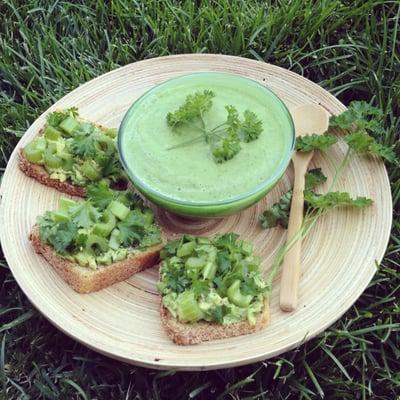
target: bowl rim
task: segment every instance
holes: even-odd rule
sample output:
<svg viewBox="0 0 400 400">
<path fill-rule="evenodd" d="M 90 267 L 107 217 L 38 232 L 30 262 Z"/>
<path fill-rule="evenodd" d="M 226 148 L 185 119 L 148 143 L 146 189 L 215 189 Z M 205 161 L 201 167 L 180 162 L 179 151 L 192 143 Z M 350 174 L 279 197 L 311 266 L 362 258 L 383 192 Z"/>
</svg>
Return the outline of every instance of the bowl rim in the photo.
<svg viewBox="0 0 400 400">
<path fill-rule="evenodd" d="M 255 195 L 270 185 L 274 185 L 281 177 L 289 164 L 295 145 L 295 127 L 293 119 L 288 108 L 278 95 L 258 81 L 238 74 L 212 71 L 200 71 L 187 74 L 183 74 L 164 81 L 149 89 L 135 100 L 128 109 L 125 114 L 118 129 L 117 144 L 117 148 L 122 165 L 135 187 L 141 191 L 146 196 L 148 191 L 153 198 L 158 198 L 166 202 L 179 206 L 196 207 L 212 207 L 228 205 L 237 203 Z M 292 139 L 289 150 L 273 174 L 266 180 L 260 183 L 250 191 L 228 199 L 209 201 L 180 200 L 160 193 L 140 180 L 127 165 L 122 148 L 122 138 L 130 116 L 134 108 L 138 103 L 143 101 L 155 91 L 176 80 L 197 75 L 217 75 L 229 77 L 246 81 L 251 84 L 259 87 L 273 97 L 281 106 L 288 119 L 292 133 Z"/>
</svg>

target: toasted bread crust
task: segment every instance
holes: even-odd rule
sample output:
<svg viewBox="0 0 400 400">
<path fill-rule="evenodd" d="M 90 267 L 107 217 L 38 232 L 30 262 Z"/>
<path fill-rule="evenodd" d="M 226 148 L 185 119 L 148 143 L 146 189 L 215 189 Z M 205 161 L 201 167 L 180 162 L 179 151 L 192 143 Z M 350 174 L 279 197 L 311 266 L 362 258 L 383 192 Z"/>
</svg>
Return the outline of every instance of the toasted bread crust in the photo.
<svg viewBox="0 0 400 400">
<path fill-rule="evenodd" d="M 168 336 L 178 345 L 186 345 L 197 344 L 202 342 L 249 334 L 259 331 L 269 322 L 269 305 L 267 300 L 264 300 L 264 310 L 257 316 L 255 325 L 251 325 L 246 321 L 242 321 L 238 323 L 224 325 L 203 321 L 191 324 L 187 323 L 182 323 L 175 319 L 165 307 L 161 303 L 160 310 L 161 321 Z"/>
<path fill-rule="evenodd" d="M 61 192 L 74 196 L 85 197 L 86 195 L 86 188 L 73 185 L 67 181 L 62 182 L 62 181 L 56 179 L 52 179 L 48 173 L 45 168 L 40 165 L 31 163 L 26 158 L 22 148 L 19 152 L 19 167 L 26 175 L 35 179 L 41 183 L 45 185 L 56 189 Z"/>
<path fill-rule="evenodd" d="M 159 259 L 159 253 L 165 244 L 165 237 L 161 243 L 156 245 L 143 252 L 131 256 L 121 261 L 100 268 L 96 270 L 82 267 L 67 260 L 56 254 L 51 246 L 44 243 L 40 240 L 38 227 L 34 226 L 29 237 L 35 252 L 42 255 L 57 272 L 73 289 L 79 293 L 88 293 L 100 290 L 113 284 L 125 280 L 134 274 L 152 266 L 156 264 Z"/>
</svg>

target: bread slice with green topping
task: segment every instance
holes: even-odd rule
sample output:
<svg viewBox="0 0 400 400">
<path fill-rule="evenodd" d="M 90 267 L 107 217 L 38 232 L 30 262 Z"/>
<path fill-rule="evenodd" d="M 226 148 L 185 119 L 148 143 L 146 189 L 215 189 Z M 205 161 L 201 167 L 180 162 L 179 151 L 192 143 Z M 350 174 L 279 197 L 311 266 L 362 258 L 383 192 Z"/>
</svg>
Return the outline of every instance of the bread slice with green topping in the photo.
<svg viewBox="0 0 400 400">
<path fill-rule="evenodd" d="M 87 293 L 94 292 L 125 280 L 137 273 L 155 265 L 159 259 L 159 254 L 165 243 L 164 237 L 161 242 L 142 251 L 139 251 L 131 255 L 124 260 L 115 262 L 109 265 L 101 266 L 96 269 L 81 266 L 77 263 L 62 257 L 55 252 L 53 247 L 45 243 L 40 239 L 39 230 L 36 225 L 32 230 L 29 238 L 36 253 L 42 255 L 46 260 L 56 271 L 64 281 L 68 283 L 73 289 L 79 293 Z"/>
<path fill-rule="evenodd" d="M 247 320 L 226 325 L 220 324 L 213 322 L 201 321 L 194 323 L 183 323 L 174 318 L 168 310 L 161 304 L 160 315 L 163 326 L 168 336 L 178 345 L 189 345 L 196 344 L 207 341 L 222 339 L 255 333 L 263 329 L 269 321 L 269 308 L 268 301 L 264 299 L 264 305 L 261 313 L 257 315 L 255 324 L 251 325 Z"/>
<path fill-rule="evenodd" d="M 61 198 L 59 208 L 53 211 L 49 211 L 38 217 L 37 222 L 30 234 L 29 238 L 36 253 L 41 254 L 67 283 L 79 293 L 87 293 L 99 290 L 128 278 L 133 274 L 155 265 L 158 261 L 160 251 L 165 244 L 166 240 L 161 228 L 157 225 L 152 210 L 144 205 L 142 199 L 130 190 L 120 191 L 111 190 L 106 183 L 88 186 L 88 198 L 84 201 L 77 201 L 67 198 Z"/>
<path fill-rule="evenodd" d="M 127 180 L 119 161 L 115 143 L 117 134 L 117 129 L 110 129 L 88 121 L 80 117 L 76 108 L 72 108 L 65 110 L 58 110 L 49 114 L 45 125 L 34 140 L 19 151 L 19 167 L 27 175 L 48 186 L 70 195 L 82 197 L 86 197 L 86 187 L 93 182 L 105 181 L 112 186 L 126 188 Z"/>
<path fill-rule="evenodd" d="M 253 333 L 259 331 L 267 324 L 269 319 L 268 292 L 267 284 L 262 280 L 260 268 L 260 258 L 254 254 L 254 246 L 250 243 L 240 240 L 238 234 L 228 233 L 211 238 L 184 235 L 180 239 L 169 242 L 161 252 L 160 277 L 159 287 L 162 297 L 160 312 L 161 321 L 167 334 L 176 344 L 187 345 Z"/>
</svg>

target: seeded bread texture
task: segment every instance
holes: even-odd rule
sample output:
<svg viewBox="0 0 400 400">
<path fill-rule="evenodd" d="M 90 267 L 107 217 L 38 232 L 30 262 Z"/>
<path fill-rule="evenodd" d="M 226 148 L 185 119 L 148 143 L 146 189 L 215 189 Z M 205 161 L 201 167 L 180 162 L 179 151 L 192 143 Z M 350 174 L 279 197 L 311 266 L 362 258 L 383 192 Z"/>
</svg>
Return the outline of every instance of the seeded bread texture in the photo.
<svg viewBox="0 0 400 400">
<path fill-rule="evenodd" d="M 189 345 L 196 344 L 207 341 L 227 338 L 249 334 L 259 331 L 269 322 L 269 305 L 267 300 L 264 300 L 264 304 L 263 311 L 257 316 L 255 325 L 250 325 L 247 320 L 236 323 L 224 325 L 216 323 L 204 321 L 193 323 L 183 323 L 174 318 L 168 310 L 161 304 L 160 313 L 162 324 L 168 336 L 178 345 Z"/>
<path fill-rule="evenodd" d="M 160 250 L 164 247 L 166 240 L 164 236 L 161 243 L 151 247 L 144 251 L 130 256 L 122 261 L 119 261 L 107 266 L 102 266 L 95 270 L 86 267 L 82 267 L 56 254 L 51 246 L 42 242 L 39 236 L 39 230 L 37 226 L 34 226 L 29 237 L 35 252 L 42 255 L 57 272 L 61 277 L 65 281 L 78 293 L 88 293 L 100 290 L 116 283 L 127 279 L 134 274 L 152 266 L 158 262 Z"/>
</svg>

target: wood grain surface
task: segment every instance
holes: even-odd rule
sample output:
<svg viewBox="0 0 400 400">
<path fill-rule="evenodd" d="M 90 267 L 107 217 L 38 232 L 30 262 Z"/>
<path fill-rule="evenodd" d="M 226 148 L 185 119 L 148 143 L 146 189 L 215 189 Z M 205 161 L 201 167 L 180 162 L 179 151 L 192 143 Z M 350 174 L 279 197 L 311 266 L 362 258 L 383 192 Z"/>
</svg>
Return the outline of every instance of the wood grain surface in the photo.
<svg viewBox="0 0 400 400">
<path fill-rule="evenodd" d="M 155 85 L 173 77 L 197 71 L 221 71 L 242 75 L 259 81 L 277 94 L 289 107 L 309 103 L 319 103 L 333 115 L 346 109 L 341 103 L 321 87 L 294 73 L 275 66 L 242 58 L 219 55 L 181 55 L 151 59 L 131 64 L 103 75 L 79 87 L 60 100 L 31 125 L 10 158 L 1 187 L 2 198 L 0 223 L 2 246 L 9 265 L 19 285 L 37 309 L 56 326 L 70 336 L 89 347 L 109 356 L 131 363 L 161 369 L 201 370 L 241 365 L 273 356 L 293 348 L 324 330 L 340 317 L 359 297 L 370 281 L 385 251 L 390 233 L 392 210 L 389 182 L 383 163 L 371 158 L 354 159 L 338 184 L 338 190 L 346 190 L 353 194 L 371 197 L 375 202 L 373 206 L 363 211 L 339 210 L 332 212 L 320 220 L 303 243 L 302 269 L 303 275 L 300 286 L 298 309 L 292 313 L 283 313 L 279 307 L 279 275 L 275 280 L 270 304 L 272 321 L 263 331 L 251 335 L 211 342 L 193 346 L 176 346 L 168 339 L 162 328 L 159 317 L 159 298 L 156 287 L 157 267 L 136 275 L 128 280 L 93 294 L 79 295 L 70 288 L 42 258 L 34 253 L 28 241 L 28 233 L 38 215 L 57 206 L 61 193 L 46 187 L 26 176 L 17 168 L 17 150 L 35 136 L 45 121 L 45 114 L 53 109 L 74 106 L 79 107 L 82 116 L 110 127 L 117 127 L 127 109 L 137 98 Z M 289 187 L 293 174 L 291 166 L 282 180 L 267 197 L 252 207 L 238 214 L 220 219 L 188 220 L 156 209 L 159 221 L 170 237 L 186 232 L 205 235 L 233 231 L 240 233 L 243 239 L 253 241 L 262 260 L 263 272 L 267 274 L 279 245 L 284 242 L 286 232 L 280 228 L 265 230 L 257 223 L 260 213 L 278 199 L 282 192 Z M 317 154 L 311 163 L 311 167 L 322 167 L 327 177 L 332 177 L 333 171 L 329 164 Z M 347 146 L 341 141 L 330 150 L 330 155 L 339 161 L 343 156 Z"/>
</svg>

